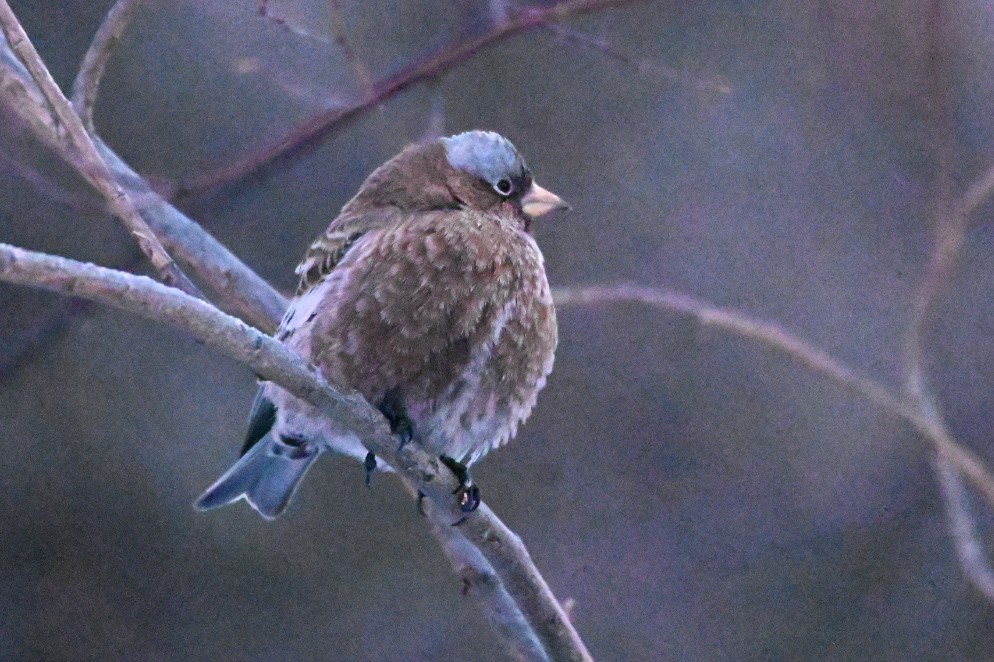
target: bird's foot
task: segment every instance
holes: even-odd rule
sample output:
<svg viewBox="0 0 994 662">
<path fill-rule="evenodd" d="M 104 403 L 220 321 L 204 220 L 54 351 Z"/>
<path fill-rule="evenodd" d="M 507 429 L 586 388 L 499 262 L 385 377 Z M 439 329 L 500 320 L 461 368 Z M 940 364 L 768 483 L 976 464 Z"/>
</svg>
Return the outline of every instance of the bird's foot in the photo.
<svg viewBox="0 0 994 662">
<path fill-rule="evenodd" d="M 426 517 L 427 513 L 424 508 L 424 500 L 427 496 L 423 492 L 419 490 L 417 498 L 417 509 L 419 513 L 422 517 Z"/>
<path fill-rule="evenodd" d="M 384 398 L 378 408 L 387 419 L 390 425 L 391 433 L 397 436 L 399 440 L 399 450 L 413 439 L 414 431 L 413 423 L 409 417 L 403 397 L 395 390 L 391 390 Z"/>
<path fill-rule="evenodd" d="M 313 453 L 313 448 L 306 439 L 300 436 L 292 435 L 281 435 L 277 444 L 273 445 L 272 452 L 277 455 L 284 456 L 292 460 L 301 459 L 308 456 Z"/>
<path fill-rule="evenodd" d="M 457 496 L 459 501 L 460 507 L 463 513 L 470 513 L 476 510 L 479 506 L 481 502 L 480 491 L 473 481 L 466 466 L 450 457 L 442 455 L 439 460 L 451 470 L 459 481 L 459 485 L 453 494 Z M 453 525 L 461 524 L 465 519 L 464 517 Z"/>
<path fill-rule="evenodd" d="M 372 473 L 377 469 L 377 462 L 375 454 L 371 452 L 368 452 L 364 460 L 365 478 L 366 487 L 371 489 L 371 481 Z"/>
</svg>

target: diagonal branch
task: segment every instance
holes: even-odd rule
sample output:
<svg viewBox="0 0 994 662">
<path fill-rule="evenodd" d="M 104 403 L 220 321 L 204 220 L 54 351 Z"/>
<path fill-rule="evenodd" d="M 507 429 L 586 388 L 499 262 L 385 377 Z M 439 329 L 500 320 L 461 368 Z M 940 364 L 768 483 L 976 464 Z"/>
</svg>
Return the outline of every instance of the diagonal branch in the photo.
<svg viewBox="0 0 994 662">
<path fill-rule="evenodd" d="M 222 299 L 222 307 L 235 313 L 264 331 L 274 331 L 287 305 L 285 298 L 199 225 L 154 192 L 145 180 L 132 169 L 98 138 L 94 137 L 95 144 L 119 183 L 128 191 L 132 199 L 140 201 L 145 219 L 169 251 L 187 264 Z M 60 134 L 58 123 L 38 86 L 10 48 L 6 39 L 0 37 L 0 104 L 17 121 L 25 126 L 44 144 L 63 160 L 77 169 L 84 178 L 90 179 L 90 172 L 82 169 L 76 153 Z"/>
<path fill-rule="evenodd" d="M 6 0 L 0 0 L 0 22 L 8 43 L 24 64 L 46 98 L 63 129 L 67 132 L 80 160 L 80 169 L 105 198 L 113 211 L 125 224 L 137 240 L 138 244 L 166 284 L 176 287 L 193 296 L 203 297 L 195 285 L 186 277 L 166 251 L 139 213 L 135 204 L 115 180 L 79 117 L 54 80 Z"/>
<path fill-rule="evenodd" d="M 381 79 L 360 99 L 351 105 L 327 110 L 302 123 L 283 138 L 263 147 L 256 152 L 204 176 L 179 184 L 176 190 L 177 197 L 194 195 L 223 186 L 231 185 L 258 174 L 282 160 L 292 156 L 309 147 L 332 131 L 343 126 L 349 121 L 378 106 L 399 93 L 417 84 L 435 79 L 466 62 L 478 52 L 513 37 L 547 25 L 584 14 L 630 4 L 634 0 L 563 0 L 552 5 L 527 7 L 514 11 L 507 21 L 495 24 L 486 32 L 446 46 L 415 61 L 394 74 Z"/>
<path fill-rule="evenodd" d="M 548 662 L 549 658 L 526 618 L 491 565 L 481 553 L 457 527 L 453 527 L 446 513 L 437 508 L 426 508 L 433 535 L 440 540 L 443 551 L 463 583 L 463 593 L 475 599 L 488 618 L 499 638 L 515 659 L 539 662 Z M 409 486 L 405 485 L 412 497 L 418 496 Z"/>
<path fill-rule="evenodd" d="M 149 185 L 100 140 L 95 137 L 95 144 L 120 183 L 130 191 L 134 199 L 143 200 L 143 210 L 148 220 L 172 251 L 191 266 L 221 297 L 222 303 L 265 331 L 274 331 L 288 302 L 281 295 L 193 221 L 158 196 Z M 537 598 L 538 612 L 523 614 L 498 577 L 496 584 L 487 580 L 473 594 L 491 606 L 487 610 L 500 637 L 505 636 L 522 622 L 521 614 L 528 627 L 512 641 L 504 641 L 509 651 L 522 660 L 546 659 L 534 654 L 532 643 L 538 630 L 543 645 L 551 651 L 566 652 L 556 656 L 565 659 L 587 659 L 584 647 L 551 593 Z M 57 122 L 39 88 L 10 49 L 6 39 L 0 39 L 0 88 L 5 94 L 0 99 L 15 118 L 31 129 L 34 135 L 68 163 L 80 170 L 77 156 L 60 134 Z M 545 584 L 532 562 L 508 562 L 503 556 L 514 551 L 502 550 L 493 544 L 485 549 L 487 561 L 481 561 L 479 552 L 467 553 L 471 547 L 464 534 L 476 520 L 476 515 L 457 533 L 438 537 L 450 559 L 460 559 L 457 572 L 471 572 L 480 578 L 493 577 L 493 572 L 516 572 L 523 568 L 540 581 L 527 577 L 515 585 Z M 507 539 L 515 539 L 514 535 L 490 513 L 487 517 L 480 513 L 482 531 L 498 531 Z M 456 548 L 452 547 L 452 538 L 461 538 L 464 542 Z M 541 625 L 533 631 L 528 619 Z"/>
<path fill-rule="evenodd" d="M 463 515 L 452 496 L 458 484 L 451 471 L 413 442 L 399 450 L 383 416 L 358 394 L 337 392 L 305 361 L 276 340 L 204 302 L 147 278 L 18 248 L 0 242 L 0 281 L 42 288 L 116 307 L 185 330 L 204 344 L 249 367 L 261 378 L 272 381 L 315 406 L 324 414 L 354 431 L 367 448 L 394 468 L 411 491 L 420 491 L 433 500 L 442 513 L 455 521 Z M 460 532 L 475 545 L 504 582 L 506 592 L 518 606 L 503 605 L 498 608 L 511 615 L 504 625 L 514 624 L 514 609 L 520 608 L 551 660 L 592 660 L 566 614 L 539 573 L 520 539 L 483 504 L 459 526 Z M 493 591 L 494 599 L 501 599 L 502 591 Z"/>
</svg>

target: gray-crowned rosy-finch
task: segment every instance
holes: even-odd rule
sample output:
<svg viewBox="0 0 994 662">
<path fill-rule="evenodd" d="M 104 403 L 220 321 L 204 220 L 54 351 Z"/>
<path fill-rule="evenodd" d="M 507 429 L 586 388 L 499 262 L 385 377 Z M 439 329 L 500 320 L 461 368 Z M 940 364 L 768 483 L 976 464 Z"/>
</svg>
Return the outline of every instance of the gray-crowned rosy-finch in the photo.
<svg viewBox="0 0 994 662">
<path fill-rule="evenodd" d="M 494 132 L 471 131 L 426 144 L 410 146 L 373 172 L 324 233 L 313 242 L 296 271 L 301 279 L 276 337 L 316 365 L 330 382 L 357 390 L 384 413 L 402 443 L 413 438 L 459 473 L 492 449 L 509 441 L 529 414 L 551 370 L 557 339 L 556 317 L 540 251 L 530 232 L 531 219 L 566 205 L 560 198 L 537 185 L 514 145 Z M 210 509 L 243 498 L 264 517 L 271 518 L 283 512 L 305 472 L 323 450 L 330 449 L 364 460 L 369 473 L 377 462 L 353 433 L 318 415 L 311 406 L 269 382 L 262 383 L 253 407 L 241 459 L 198 499 L 197 508 Z"/>
</svg>

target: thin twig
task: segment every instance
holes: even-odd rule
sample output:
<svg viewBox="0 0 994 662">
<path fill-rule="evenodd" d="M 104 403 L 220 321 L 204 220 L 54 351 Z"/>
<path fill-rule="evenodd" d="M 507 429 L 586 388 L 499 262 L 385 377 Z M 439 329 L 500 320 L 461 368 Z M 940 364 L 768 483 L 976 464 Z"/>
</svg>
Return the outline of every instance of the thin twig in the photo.
<svg viewBox="0 0 994 662">
<path fill-rule="evenodd" d="M 503 24 L 493 25 L 488 31 L 444 47 L 411 63 L 396 73 L 380 80 L 373 86 L 373 91 L 351 105 L 329 109 L 311 118 L 295 128 L 286 136 L 216 171 L 179 184 L 175 195 L 180 197 L 199 194 L 220 187 L 234 184 L 258 173 L 312 145 L 333 130 L 343 127 L 347 122 L 380 105 L 392 97 L 414 85 L 437 78 L 467 61 L 479 51 L 525 32 L 559 21 L 589 13 L 630 4 L 633 0 L 564 0 L 548 7 L 528 7 L 513 11 L 509 20 Z"/>
<path fill-rule="evenodd" d="M 356 52 L 348 37 L 348 27 L 341 4 L 339 0 L 330 0 L 330 13 L 331 29 L 335 44 L 340 48 L 356 74 L 357 79 L 366 95 L 372 95 L 374 90 L 374 82 L 369 69 Z"/>
<path fill-rule="evenodd" d="M 942 454 L 937 454 L 935 469 L 942 493 L 949 525 L 963 571 L 977 589 L 981 591 L 989 601 L 994 602 L 994 574 L 987 560 L 985 552 L 976 529 L 975 521 L 970 511 L 968 496 L 960 478 L 960 472 L 950 464 Z"/>
<path fill-rule="evenodd" d="M 641 74 L 646 75 L 650 74 L 665 79 L 692 86 L 699 89 L 717 92 L 721 94 L 729 94 L 733 91 L 727 83 L 696 76 L 661 63 L 647 58 L 634 58 L 615 46 L 606 39 L 600 39 L 559 24 L 551 23 L 543 26 L 545 30 L 563 39 L 597 51 L 613 59 L 624 63 L 634 68 Z"/>
<path fill-rule="evenodd" d="M 425 493 L 454 523 L 463 515 L 452 496 L 458 484 L 453 474 L 437 459 L 412 442 L 399 449 L 384 417 L 358 394 L 343 394 L 330 387 L 319 373 L 281 343 L 215 308 L 210 304 L 148 278 L 23 249 L 0 243 L 0 281 L 37 287 L 98 302 L 180 328 L 212 348 L 252 369 L 261 378 L 278 384 L 292 394 L 314 405 L 319 413 L 352 430 L 374 454 L 396 469 L 409 488 Z M 519 539 L 483 504 L 460 524 L 461 532 L 476 545 L 499 576 L 534 630 L 551 660 L 592 660 L 562 608 L 538 572 Z"/>
<path fill-rule="evenodd" d="M 930 129 L 937 167 L 932 203 L 934 242 L 925 275 L 918 289 L 904 347 L 904 387 L 908 397 L 932 426 L 946 436 L 950 436 L 936 396 L 929 387 L 924 364 L 926 333 L 933 319 L 942 294 L 949 288 L 960 258 L 970 215 L 994 190 L 994 170 L 989 171 L 972 185 L 958 203 L 953 201 L 952 165 L 955 158 L 953 108 L 950 98 L 950 79 L 944 35 L 945 19 L 943 0 L 932 0 L 928 42 Z M 938 447 L 934 467 L 941 490 L 949 525 L 965 575 L 989 600 L 994 601 L 994 575 L 979 540 L 967 496 L 956 467 Z"/>
<path fill-rule="evenodd" d="M 921 411 L 917 404 L 893 394 L 887 387 L 859 373 L 816 346 L 795 336 L 776 324 L 755 319 L 738 312 L 713 306 L 687 295 L 654 288 L 626 285 L 568 288 L 558 288 L 553 293 L 557 306 L 564 309 L 570 306 L 603 303 L 637 302 L 655 307 L 665 311 L 694 318 L 703 326 L 715 328 L 754 340 L 782 352 L 810 370 L 824 376 L 858 394 L 895 416 L 908 422 L 974 484 L 994 508 L 994 477 L 979 458 L 956 442 L 944 427 Z"/>
<path fill-rule="evenodd" d="M 261 0 L 259 4 L 258 11 L 259 15 L 291 34 L 306 38 L 315 42 L 325 44 L 333 44 L 333 40 L 324 35 L 318 34 L 303 28 L 289 21 L 282 17 L 270 12 L 268 0 Z"/>
<path fill-rule="evenodd" d="M 5 342 L 0 350 L 0 380 L 4 379 L 13 371 L 29 362 L 43 349 L 61 335 L 71 321 L 95 308 L 93 302 L 72 298 L 63 298 L 53 305 L 42 311 L 23 328 L 18 329 L 15 336 Z"/>
<path fill-rule="evenodd" d="M 62 126 L 68 133 L 81 161 L 81 170 L 87 178 L 103 195 L 114 212 L 125 224 L 137 240 L 138 244 L 166 284 L 176 287 L 193 296 L 202 297 L 200 291 L 183 273 L 164 248 L 141 216 L 136 206 L 114 179 L 79 117 L 50 74 L 6 0 L 0 0 L 0 21 L 8 43 L 21 60 L 41 90 Z"/>
<path fill-rule="evenodd" d="M 989 199 L 994 191 L 994 166 L 992 166 L 968 188 L 966 192 L 963 196 L 955 212 L 968 223 L 969 219 L 972 214 L 978 207 Z"/>
<path fill-rule="evenodd" d="M 71 96 L 73 106 L 89 132 L 94 133 L 93 112 L 100 83 L 107 63 L 114 48 L 132 19 L 141 0 L 118 0 L 109 11 L 93 39 L 85 55 L 80 69 L 75 79 Z"/>
<path fill-rule="evenodd" d="M 31 186 L 42 196 L 60 205 L 67 207 L 80 216 L 86 216 L 106 213 L 106 204 L 99 204 L 102 199 L 98 199 L 86 192 L 73 191 L 60 183 L 53 177 L 24 162 L 9 152 L 4 146 L 0 145 L 0 173 L 12 179 L 19 178 Z"/>
</svg>

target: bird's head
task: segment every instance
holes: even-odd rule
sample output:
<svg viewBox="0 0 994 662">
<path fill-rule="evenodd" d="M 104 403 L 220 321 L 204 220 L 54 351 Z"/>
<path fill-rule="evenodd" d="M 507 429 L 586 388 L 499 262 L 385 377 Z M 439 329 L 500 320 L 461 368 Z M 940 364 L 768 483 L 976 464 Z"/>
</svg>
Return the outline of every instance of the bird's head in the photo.
<svg viewBox="0 0 994 662">
<path fill-rule="evenodd" d="M 569 209 L 568 205 L 559 197 L 536 184 L 524 160 L 511 142 L 495 132 L 469 131 L 426 144 L 412 145 L 382 166 L 370 176 L 350 206 L 376 206 L 389 205 L 412 211 L 467 208 L 479 211 L 504 211 L 520 217 L 526 228 L 532 219 L 557 209 Z"/>
<path fill-rule="evenodd" d="M 450 178 L 452 194 L 466 206 L 484 211 L 505 205 L 521 213 L 529 220 L 557 209 L 569 209 L 568 205 L 559 197 L 535 183 L 531 173 L 520 154 L 511 142 L 497 133 L 482 131 L 470 131 L 442 139 L 446 160 L 455 175 Z"/>
</svg>

